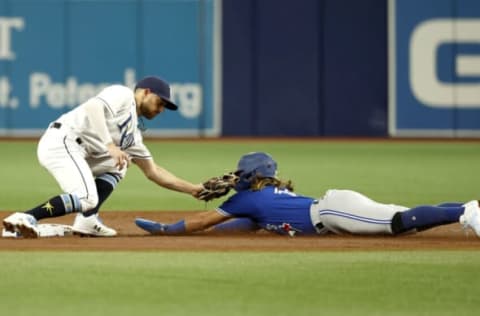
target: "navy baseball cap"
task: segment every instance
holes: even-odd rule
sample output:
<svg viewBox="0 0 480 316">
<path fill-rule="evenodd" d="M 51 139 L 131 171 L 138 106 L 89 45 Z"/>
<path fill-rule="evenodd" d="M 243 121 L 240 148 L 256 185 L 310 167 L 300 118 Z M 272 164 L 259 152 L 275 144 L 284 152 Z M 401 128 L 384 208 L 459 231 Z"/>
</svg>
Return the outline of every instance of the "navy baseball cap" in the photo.
<svg viewBox="0 0 480 316">
<path fill-rule="evenodd" d="M 153 76 L 149 76 L 142 79 L 136 84 L 135 89 L 140 88 L 147 89 L 147 88 L 160 97 L 164 100 L 166 104 L 165 107 L 171 110 L 177 111 L 178 107 L 170 98 L 170 88 L 169 84 L 165 81 L 158 77 Z"/>
</svg>

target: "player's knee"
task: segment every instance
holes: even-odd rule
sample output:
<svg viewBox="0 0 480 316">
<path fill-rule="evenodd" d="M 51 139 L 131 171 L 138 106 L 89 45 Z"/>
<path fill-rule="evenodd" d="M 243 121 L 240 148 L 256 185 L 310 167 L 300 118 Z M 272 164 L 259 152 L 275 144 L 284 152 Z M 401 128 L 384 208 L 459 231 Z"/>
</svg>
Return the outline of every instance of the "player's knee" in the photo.
<svg viewBox="0 0 480 316">
<path fill-rule="evenodd" d="M 402 213 L 400 212 L 396 212 L 398 213 L 395 213 L 392 219 L 391 225 L 392 233 L 395 235 L 402 233 L 403 233 L 407 230 L 404 225 L 401 217 Z"/>
<path fill-rule="evenodd" d="M 87 197 L 79 199 L 82 206 L 82 212 L 85 212 L 90 210 L 96 207 L 99 201 L 98 195 L 96 194 L 92 195 L 88 195 Z"/>
</svg>

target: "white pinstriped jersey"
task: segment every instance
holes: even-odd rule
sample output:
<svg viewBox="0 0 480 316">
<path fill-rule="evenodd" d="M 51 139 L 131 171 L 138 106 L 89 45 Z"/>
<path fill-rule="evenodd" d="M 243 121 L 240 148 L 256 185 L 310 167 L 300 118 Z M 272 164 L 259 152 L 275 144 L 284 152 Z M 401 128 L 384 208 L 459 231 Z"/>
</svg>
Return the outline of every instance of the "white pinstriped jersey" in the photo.
<svg viewBox="0 0 480 316">
<path fill-rule="evenodd" d="M 138 119 L 136 111 L 136 105 L 133 91 L 126 86 L 118 85 L 113 85 L 105 88 L 98 95 L 61 116 L 57 121 L 68 128 L 82 140 L 82 143 L 89 155 L 97 157 L 108 155 L 106 147 L 102 142 L 93 129 L 85 111 L 85 104 L 88 102 L 94 102 L 99 106 L 103 106 L 108 130 L 114 143 L 127 153 L 133 158 L 151 158 L 151 154 L 143 143 L 143 139 L 141 132 L 138 128 Z"/>
</svg>

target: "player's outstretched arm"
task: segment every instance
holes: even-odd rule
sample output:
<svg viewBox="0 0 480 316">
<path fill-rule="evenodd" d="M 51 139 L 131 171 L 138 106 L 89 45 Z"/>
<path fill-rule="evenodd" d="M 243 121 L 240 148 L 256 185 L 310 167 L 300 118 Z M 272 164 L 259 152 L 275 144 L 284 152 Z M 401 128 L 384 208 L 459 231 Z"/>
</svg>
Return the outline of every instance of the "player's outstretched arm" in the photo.
<svg viewBox="0 0 480 316">
<path fill-rule="evenodd" d="M 220 233 L 229 233 L 252 232 L 257 231 L 262 228 L 259 225 L 249 218 L 234 218 L 218 224 L 211 227 L 210 231 Z"/>
<path fill-rule="evenodd" d="M 134 158 L 133 162 L 138 165 L 144 174 L 148 179 L 165 188 L 176 191 L 190 194 L 195 197 L 203 188 L 202 184 L 193 184 L 176 176 L 165 169 L 157 165 L 153 160 L 149 159 L 142 159 Z"/>
<path fill-rule="evenodd" d="M 185 234 L 193 232 L 205 230 L 215 225 L 223 222 L 230 218 L 216 211 L 207 211 L 196 214 L 190 217 L 172 224 L 161 223 L 141 218 L 137 218 L 135 221 L 136 225 L 142 229 L 151 233 L 151 234 L 170 235 Z"/>
</svg>

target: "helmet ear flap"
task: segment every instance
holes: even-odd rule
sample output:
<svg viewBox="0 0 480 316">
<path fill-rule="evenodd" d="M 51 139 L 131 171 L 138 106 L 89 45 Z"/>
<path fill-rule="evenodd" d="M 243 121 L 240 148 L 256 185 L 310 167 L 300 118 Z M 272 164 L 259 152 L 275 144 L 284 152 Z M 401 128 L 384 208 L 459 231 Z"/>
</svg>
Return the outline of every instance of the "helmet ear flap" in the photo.
<svg viewBox="0 0 480 316">
<path fill-rule="evenodd" d="M 256 175 L 256 170 L 251 171 L 253 172 L 248 173 L 244 176 L 245 180 L 249 181 L 250 183 Z"/>
<path fill-rule="evenodd" d="M 234 188 L 238 191 L 241 191 L 249 189 L 254 178 L 256 174 L 256 172 L 254 171 L 248 173 L 244 173 L 243 171 L 236 174 L 239 178 Z"/>
</svg>

